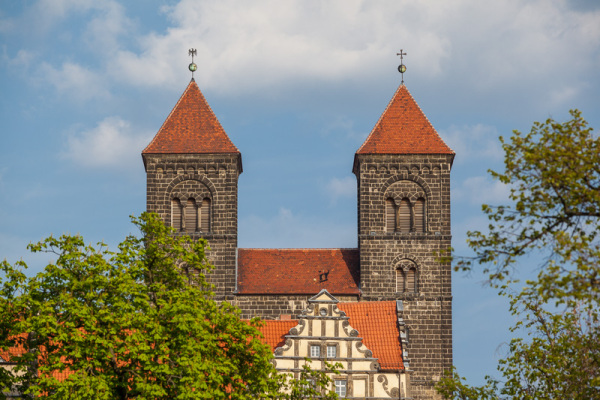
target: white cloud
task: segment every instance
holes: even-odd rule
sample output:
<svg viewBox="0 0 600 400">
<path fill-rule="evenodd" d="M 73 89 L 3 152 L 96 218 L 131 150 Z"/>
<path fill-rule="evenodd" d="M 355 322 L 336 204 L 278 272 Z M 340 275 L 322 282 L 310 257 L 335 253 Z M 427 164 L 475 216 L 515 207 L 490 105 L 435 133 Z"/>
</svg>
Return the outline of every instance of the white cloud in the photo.
<svg viewBox="0 0 600 400">
<path fill-rule="evenodd" d="M 489 205 L 509 204 L 510 186 L 502 183 L 487 176 L 476 176 L 464 179 L 458 187 L 453 187 L 452 198 L 452 202 L 467 202 L 472 205 L 491 204 Z"/>
<path fill-rule="evenodd" d="M 502 159 L 504 154 L 499 139 L 499 135 L 495 127 L 482 124 L 475 124 L 477 125 L 452 126 L 444 130 L 440 130 L 440 134 L 451 148 L 459 155 L 456 159 L 456 163 L 461 163 L 470 162 L 478 160 L 492 160 L 496 161 Z"/>
<path fill-rule="evenodd" d="M 14 57 L 10 58 L 6 50 L 7 50 L 5 44 L 2 47 L 2 61 L 10 67 L 14 69 L 24 69 L 28 68 L 35 59 L 35 55 L 31 51 L 20 49 Z"/>
<path fill-rule="evenodd" d="M 99 51 L 109 53 L 113 53 L 120 48 L 120 38 L 132 32 L 134 24 L 130 19 L 126 17 L 124 8 L 120 4 L 111 1 L 107 1 L 97 3 L 98 8 L 87 25 L 85 34 L 85 38 L 91 48 L 95 51 Z"/>
<path fill-rule="evenodd" d="M 451 75 L 457 79 L 468 79 L 481 90 L 501 89 L 542 77 L 558 76 L 557 63 L 547 57 L 560 54 L 560 59 L 576 61 L 563 66 L 570 71 L 595 68 L 590 52 L 597 52 L 600 45 L 600 11 L 582 13 L 571 10 L 566 1 L 535 1 L 515 0 L 485 4 L 475 0 L 416 2 L 412 0 L 373 2 L 354 0 L 309 3 L 302 1 L 279 2 L 266 0 L 250 2 L 231 0 L 216 2 L 202 2 L 183 0 L 176 5 L 165 9 L 173 25 L 165 34 L 151 34 L 141 38 L 142 52 L 123 51 L 117 54 L 114 71 L 117 78 L 139 85 L 171 86 L 187 64 L 187 47 L 197 47 L 199 68 L 197 78 L 203 88 L 235 91 L 260 88 L 276 89 L 280 84 L 297 83 L 306 79 L 339 82 L 361 74 L 370 75 L 377 74 L 376 68 L 389 64 L 399 45 L 407 49 L 409 70 L 425 79 Z M 144 74 L 139 74 L 140 65 L 151 66 Z M 578 78 L 574 75 L 568 79 L 574 83 Z"/>
<path fill-rule="evenodd" d="M 131 165 L 139 162 L 139 154 L 151 139 L 153 135 L 142 135 L 133 133 L 129 123 L 118 117 L 108 117 L 99 123 L 97 127 L 80 133 L 70 134 L 67 138 L 66 149 L 63 154 L 64 158 L 70 159 L 76 164 L 88 167 L 122 167 Z"/>
<path fill-rule="evenodd" d="M 326 185 L 326 191 L 330 198 L 332 204 L 336 204 L 338 199 L 341 197 L 356 197 L 357 185 L 356 177 L 352 176 L 347 176 L 340 179 L 336 177 L 332 178 Z"/>
<path fill-rule="evenodd" d="M 412 43 L 420 72 L 426 76 L 434 76 L 440 74 L 444 60 L 450 55 L 448 38 L 433 29 L 425 34 L 419 26 L 430 27 L 436 21 L 429 21 L 421 12 L 415 20 L 406 17 L 401 7 L 394 3 L 381 4 L 359 1 L 339 1 L 323 3 L 257 1 L 252 3 L 235 1 L 201 2 L 183 0 L 167 12 L 174 25 L 165 35 L 151 34 L 141 40 L 143 51 L 139 54 L 124 51 L 117 55 L 116 70 L 122 80 L 139 84 L 170 85 L 187 62 L 187 47 L 197 47 L 199 71 L 196 76 L 202 87 L 236 91 L 259 87 L 275 89 L 278 85 L 305 79 L 338 82 L 379 65 L 392 56 L 397 49 L 390 48 L 390 43 L 397 43 L 399 36 Z M 138 74 L 140 64 L 153 67 L 145 75 Z"/>
<path fill-rule="evenodd" d="M 443 1 L 389 0 L 385 1 L 345 0 L 322 2 L 260 0 L 249 2 L 240 0 L 206 1 L 183 0 L 170 7 L 160 7 L 171 25 L 166 31 L 137 34 L 135 21 L 127 16 L 123 7 L 115 1 L 39 0 L 26 15 L 31 23 L 24 17 L 18 25 L 48 26 L 56 30 L 74 18 L 84 25 L 82 38 L 99 62 L 93 74 L 106 79 L 104 83 L 173 89 L 181 87 L 181 78 L 187 76 L 188 48 L 198 48 L 196 79 L 203 89 L 219 89 L 222 94 L 231 94 L 281 91 L 308 82 L 333 84 L 368 85 L 391 74 L 389 64 L 397 61 L 395 54 L 402 46 L 408 53 L 406 63 L 412 79 L 424 81 L 468 82 L 473 91 L 506 97 L 525 86 L 544 100 L 532 105 L 544 109 L 553 104 L 565 105 L 582 90 L 589 86 L 582 76 L 593 74 L 600 59 L 600 9 L 578 11 L 566 0 L 509 0 L 501 2 L 483 2 L 476 0 Z M 67 62 L 76 65 L 76 61 L 63 59 L 63 68 L 53 64 L 51 70 L 62 71 Z M 51 33 L 56 36 L 73 34 L 64 30 Z M 556 82 L 556 87 L 548 86 L 549 81 Z M 356 82 L 357 75 L 365 78 Z"/>
<path fill-rule="evenodd" d="M 95 72 L 76 63 L 66 62 L 57 69 L 48 63 L 44 62 L 40 66 L 38 75 L 55 87 L 59 94 L 63 95 L 74 101 L 88 100 L 94 98 L 107 98 L 111 95 L 103 82 L 103 78 Z"/>
</svg>

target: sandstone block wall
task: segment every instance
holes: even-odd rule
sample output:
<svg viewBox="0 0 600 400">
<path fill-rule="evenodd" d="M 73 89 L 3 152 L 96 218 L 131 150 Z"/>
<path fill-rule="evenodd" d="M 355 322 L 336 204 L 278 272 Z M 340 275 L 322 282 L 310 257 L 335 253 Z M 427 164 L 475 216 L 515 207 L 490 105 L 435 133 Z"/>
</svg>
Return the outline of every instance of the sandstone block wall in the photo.
<svg viewBox="0 0 600 400">
<path fill-rule="evenodd" d="M 440 263 L 436 256 L 438 252 L 449 249 L 451 245 L 450 216 L 450 171 L 452 158 L 448 155 L 359 155 L 355 167 L 358 183 L 358 223 L 361 277 L 361 287 L 364 301 L 401 299 L 403 303 L 402 317 L 408 331 L 408 352 L 410 369 L 414 370 L 411 380 L 414 390 L 413 395 L 416 399 L 437 398 L 433 386 L 445 370 L 452 367 L 451 266 L 447 263 Z M 413 192 L 426 196 L 426 219 L 424 232 L 386 232 L 385 201 L 388 197 L 416 196 Z M 415 292 L 398 291 L 396 287 L 396 270 L 401 260 L 411 260 L 417 267 Z M 412 192 L 402 193 L 403 188 L 413 188 Z"/>
<path fill-rule="evenodd" d="M 209 197 L 211 201 L 210 220 L 210 232 L 184 232 L 195 238 L 207 238 L 211 250 L 207 254 L 209 259 L 214 266 L 214 271 L 208 275 L 209 281 L 214 284 L 217 298 L 222 299 L 232 294 L 235 288 L 235 269 L 237 242 L 237 209 L 238 179 L 241 172 L 240 154 L 146 154 L 147 187 L 147 211 L 159 213 L 167 225 L 171 225 L 171 200 L 175 196 L 184 198 L 188 196 Z"/>
<path fill-rule="evenodd" d="M 242 310 L 242 317 L 246 319 L 254 317 L 259 317 L 265 319 L 280 319 L 280 315 L 288 315 L 293 319 L 298 319 L 299 314 L 308 308 L 308 299 L 314 296 L 314 295 L 236 295 L 233 304 Z M 354 302 L 358 301 L 358 296 L 342 296 L 335 296 L 340 302 Z"/>
</svg>

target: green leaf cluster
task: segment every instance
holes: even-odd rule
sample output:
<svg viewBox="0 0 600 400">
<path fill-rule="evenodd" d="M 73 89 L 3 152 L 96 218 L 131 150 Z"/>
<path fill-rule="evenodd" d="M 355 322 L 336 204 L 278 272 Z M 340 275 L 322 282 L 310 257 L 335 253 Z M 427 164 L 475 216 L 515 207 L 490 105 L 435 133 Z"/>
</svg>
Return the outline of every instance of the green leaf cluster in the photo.
<svg viewBox="0 0 600 400">
<path fill-rule="evenodd" d="M 132 221 L 142 231 L 140 236 L 129 235 L 113 253 L 102 242 L 96 246 L 86 245 L 81 236 L 50 237 L 28 247 L 34 252 L 54 252 L 56 260 L 32 278 L 24 274 L 26 266 L 22 261 L 12 265 L 4 261 L 0 266 L 0 349 L 4 355 L 11 349 L 21 349 L 10 356 L 11 368 L 0 368 L 0 400 L 11 391 L 21 392 L 24 398 L 59 399 L 289 399 L 283 391 L 290 383 L 273 368 L 271 350 L 260 341 L 259 320 L 245 321 L 240 319 L 239 311 L 227 302 L 217 303 L 204 274 L 212 268 L 205 256 L 207 246 L 204 240 L 195 241 L 186 236 L 173 235 L 156 214 L 145 213 Z"/>
<path fill-rule="evenodd" d="M 489 283 L 510 299 L 510 310 L 519 320 L 511 330 L 521 336 L 510 341 L 506 356 L 498 366 L 502 379 L 488 377 L 486 386 L 471 387 L 453 370 L 438 384 L 438 390 L 448 397 L 463 399 L 513 398 L 528 399 L 600 399 L 600 330 L 599 317 L 600 241 L 598 228 L 600 220 L 600 140 L 577 110 L 571 110 L 571 120 L 562 123 L 549 119 L 542 123 L 536 122 L 527 135 L 515 130 L 509 141 L 500 138 L 505 154 L 505 172 L 490 171 L 492 177 L 509 186 L 511 204 L 498 206 L 483 205 L 482 209 L 490 221 L 488 230 L 468 232 L 468 243 L 475 253 L 475 257 L 458 259 L 454 269 L 469 270 L 480 264 L 489 276 Z M 519 287 L 512 273 L 523 259 L 535 260 L 539 275 Z"/>
</svg>

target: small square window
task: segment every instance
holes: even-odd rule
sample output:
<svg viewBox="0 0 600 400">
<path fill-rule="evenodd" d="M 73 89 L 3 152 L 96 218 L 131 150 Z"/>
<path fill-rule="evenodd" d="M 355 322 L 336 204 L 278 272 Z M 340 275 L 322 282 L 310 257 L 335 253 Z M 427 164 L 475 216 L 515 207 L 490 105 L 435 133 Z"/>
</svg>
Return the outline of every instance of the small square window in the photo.
<svg viewBox="0 0 600 400">
<path fill-rule="evenodd" d="M 311 389 L 315 390 L 317 389 L 315 380 L 313 379 L 308 379 L 302 385 L 305 390 L 309 390 Z"/>
<path fill-rule="evenodd" d="M 318 345 L 311 345 L 310 350 L 310 357 L 313 358 L 319 358 L 321 354 L 320 353 L 320 346 Z"/>
<path fill-rule="evenodd" d="M 335 391 L 338 396 L 342 396 L 342 397 L 346 396 L 347 392 L 347 381 L 345 380 L 335 380 Z"/>
<path fill-rule="evenodd" d="M 328 345 L 327 348 L 327 358 L 336 358 L 337 356 L 337 349 L 336 345 Z"/>
</svg>

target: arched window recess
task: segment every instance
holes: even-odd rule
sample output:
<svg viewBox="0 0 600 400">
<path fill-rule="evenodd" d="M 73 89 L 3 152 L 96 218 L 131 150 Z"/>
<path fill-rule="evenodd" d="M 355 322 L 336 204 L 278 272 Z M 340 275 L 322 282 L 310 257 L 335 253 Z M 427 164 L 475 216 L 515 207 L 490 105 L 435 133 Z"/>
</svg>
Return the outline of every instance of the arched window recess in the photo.
<svg viewBox="0 0 600 400">
<path fill-rule="evenodd" d="M 403 293 L 417 293 L 418 286 L 417 285 L 417 268 L 415 263 L 409 260 L 405 260 L 400 262 L 396 268 L 396 292 Z"/>
<path fill-rule="evenodd" d="M 389 233 L 397 232 L 402 233 L 412 233 L 410 232 L 422 233 L 426 232 L 426 201 L 422 196 L 413 201 L 406 197 L 397 198 L 387 197 L 385 200 L 385 231 Z"/>
</svg>

